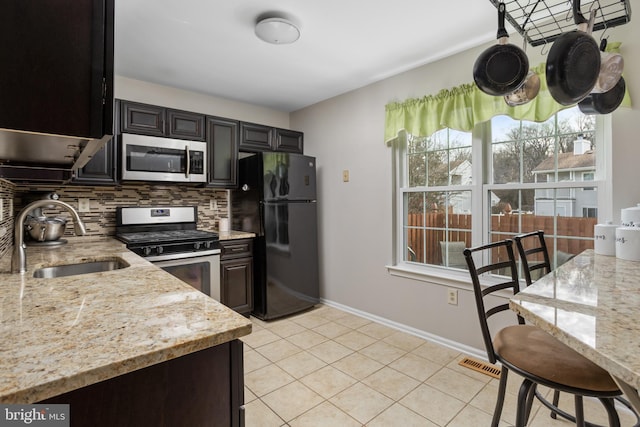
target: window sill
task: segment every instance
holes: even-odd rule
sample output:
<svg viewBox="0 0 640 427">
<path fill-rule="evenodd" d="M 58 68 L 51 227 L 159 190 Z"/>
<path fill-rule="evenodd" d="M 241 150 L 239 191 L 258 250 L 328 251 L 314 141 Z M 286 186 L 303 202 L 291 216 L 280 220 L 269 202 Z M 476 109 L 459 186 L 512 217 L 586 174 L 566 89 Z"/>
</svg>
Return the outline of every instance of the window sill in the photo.
<svg viewBox="0 0 640 427">
<path fill-rule="evenodd" d="M 394 276 L 417 280 L 448 287 L 453 287 L 468 290 L 472 288 L 468 271 L 455 271 L 442 268 L 433 267 L 431 268 L 419 266 L 414 266 L 410 264 L 399 264 L 397 265 L 390 265 L 386 266 L 389 273 Z"/>
<path fill-rule="evenodd" d="M 389 273 L 394 276 L 416 280 L 450 288 L 457 288 L 473 292 L 473 288 L 468 271 L 464 270 L 455 271 L 443 268 L 415 266 L 410 264 L 387 265 L 386 267 Z M 481 286 L 484 287 L 504 282 L 504 278 L 492 277 L 481 277 Z M 495 295 L 510 299 L 513 295 L 508 291 L 500 291 Z"/>
</svg>

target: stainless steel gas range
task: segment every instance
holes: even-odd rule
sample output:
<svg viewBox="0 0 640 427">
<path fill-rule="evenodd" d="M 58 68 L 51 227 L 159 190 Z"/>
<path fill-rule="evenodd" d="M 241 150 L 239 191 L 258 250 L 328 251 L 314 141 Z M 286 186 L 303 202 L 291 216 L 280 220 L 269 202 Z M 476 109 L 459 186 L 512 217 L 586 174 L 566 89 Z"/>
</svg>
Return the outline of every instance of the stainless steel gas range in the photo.
<svg viewBox="0 0 640 427">
<path fill-rule="evenodd" d="M 215 299 L 220 301 L 220 251 L 218 234 L 197 229 L 197 207 L 170 206 L 160 207 L 118 207 L 116 211 L 116 238 L 125 243 L 128 249 L 143 257 L 168 272 Z"/>
</svg>

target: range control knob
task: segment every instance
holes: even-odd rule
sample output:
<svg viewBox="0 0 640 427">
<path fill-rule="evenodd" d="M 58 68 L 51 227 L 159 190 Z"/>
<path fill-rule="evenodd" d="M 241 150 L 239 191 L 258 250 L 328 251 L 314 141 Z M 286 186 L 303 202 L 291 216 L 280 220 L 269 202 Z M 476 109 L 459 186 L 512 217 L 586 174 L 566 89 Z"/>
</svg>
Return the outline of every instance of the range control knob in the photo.
<svg viewBox="0 0 640 427">
<path fill-rule="evenodd" d="M 157 246 L 157 249 L 156 247 L 157 254 L 162 254 L 164 250 L 162 246 Z"/>
<path fill-rule="evenodd" d="M 193 245 L 193 246 L 195 250 L 199 250 L 201 246 L 201 243 L 199 242 L 195 242 Z"/>
<path fill-rule="evenodd" d="M 207 249 L 211 248 L 212 244 L 212 242 L 211 241 L 208 241 L 204 242 L 204 247 Z"/>
<path fill-rule="evenodd" d="M 151 248 L 149 247 L 144 247 L 142 250 L 142 251 L 145 256 L 149 256 L 151 253 Z"/>
</svg>

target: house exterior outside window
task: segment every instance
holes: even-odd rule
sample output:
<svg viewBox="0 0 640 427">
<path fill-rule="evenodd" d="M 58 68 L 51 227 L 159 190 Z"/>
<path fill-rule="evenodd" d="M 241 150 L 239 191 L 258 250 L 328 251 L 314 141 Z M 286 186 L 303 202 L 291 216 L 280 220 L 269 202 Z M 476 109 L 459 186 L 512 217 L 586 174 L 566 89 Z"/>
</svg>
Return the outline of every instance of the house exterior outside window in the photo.
<svg viewBox="0 0 640 427">
<path fill-rule="evenodd" d="M 397 166 L 398 229 L 397 252 L 398 264 L 424 268 L 433 273 L 467 269 L 462 252 L 464 248 L 512 237 L 520 233 L 543 229 L 553 259 L 558 262 L 593 245 L 593 226 L 597 221 L 597 191 L 600 181 L 596 180 L 596 137 L 595 118 L 583 115 L 576 107 L 558 112 L 544 123 L 524 122 L 501 115 L 475 127 L 471 133 L 444 129 L 428 137 L 407 136 L 405 144 L 398 147 Z"/>
</svg>

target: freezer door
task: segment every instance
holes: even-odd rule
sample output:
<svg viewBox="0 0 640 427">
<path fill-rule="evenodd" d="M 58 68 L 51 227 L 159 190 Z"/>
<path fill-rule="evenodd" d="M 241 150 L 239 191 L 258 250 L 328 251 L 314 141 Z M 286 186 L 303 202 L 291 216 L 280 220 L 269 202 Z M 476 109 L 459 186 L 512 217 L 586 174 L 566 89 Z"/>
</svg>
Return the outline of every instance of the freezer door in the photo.
<svg viewBox="0 0 640 427">
<path fill-rule="evenodd" d="M 266 276 L 263 293 L 266 312 L 263 317 L 267 319 L 271 319 L 294 313 L 313 306 L 319 302 L 318 252 L 317 245 L 317 215 L 315 202 L 280 202 L 280 203 L 264 203 Z"/>
<path fill-rule="evenodd" d="M 265 201 L 286 200 L 316 200 L 316 170 L 314 157 L 288 153 L 263 153 L 263 192 Z"/>
</svg>

